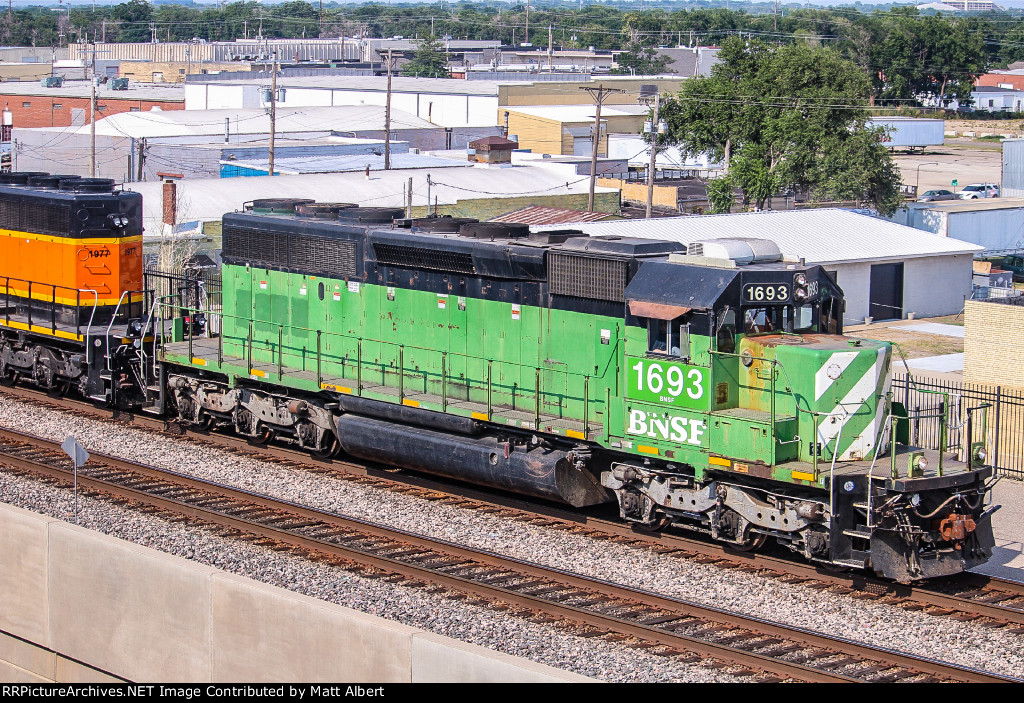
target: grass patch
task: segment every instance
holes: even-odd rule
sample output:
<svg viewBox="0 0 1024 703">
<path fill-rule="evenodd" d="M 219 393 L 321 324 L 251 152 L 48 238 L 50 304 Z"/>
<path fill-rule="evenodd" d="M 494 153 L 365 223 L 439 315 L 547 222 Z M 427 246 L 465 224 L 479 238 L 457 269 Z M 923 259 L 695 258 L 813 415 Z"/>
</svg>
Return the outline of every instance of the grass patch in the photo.
<svg viewBox="0 0 1024 703">
<path fill-rule="evenodd" d="M 894 342 L 898 344 L 908 358 L 917 358 L 964 352 L 964 339 L 920 332 L 906 331 L 899 327 L 885 328 L 881 327 L 875 330 L 870 329 L 862 331 L 858 336 L 873 340 Z M 898 359 L 898 354 L 894 349 L 894 353 Z"/>
<path fill-rule="evenodd" d="M 1001 135 L 983 135 L 985 136 L 976 137 L 976 141 L 995 141 L 1000 142 L 1004 140 L 1004 137 Z"/>
</svg>

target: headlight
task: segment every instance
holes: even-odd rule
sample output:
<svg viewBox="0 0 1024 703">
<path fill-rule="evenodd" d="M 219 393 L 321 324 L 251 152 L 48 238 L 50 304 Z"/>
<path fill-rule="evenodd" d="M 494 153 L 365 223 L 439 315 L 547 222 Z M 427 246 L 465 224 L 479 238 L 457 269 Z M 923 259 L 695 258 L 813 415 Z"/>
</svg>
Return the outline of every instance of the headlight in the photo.
<svg viewBox="0 0 1024 703">
<path fill-rule="evenodd" d="M 794 300 L 799 303 L 805 301 L 808 297 L 806 289 L 802 288 L 798 288 L 794 291 L 793 296 Z"/>
<path fill-rule="evenodd" d="M 805 286 L 807 283 L 807 279 L 805 273 L 797 273 L 794 278 L 794 283 L 798 286 Z"/>
<path fill-rule="evenodd" d="M 916 459 L 915 465 L 919 470 L 924 471 L 928 468 L 928 460 L 923 456 L 921 456 Z"/>
<path fill-rule="evenodd" d="M 974 457 L 975 461 L 982 463 L 986 461 L 987 457 L 987 453 L 984 447 L 978 447 L 974 453 Z"/>
</svg>

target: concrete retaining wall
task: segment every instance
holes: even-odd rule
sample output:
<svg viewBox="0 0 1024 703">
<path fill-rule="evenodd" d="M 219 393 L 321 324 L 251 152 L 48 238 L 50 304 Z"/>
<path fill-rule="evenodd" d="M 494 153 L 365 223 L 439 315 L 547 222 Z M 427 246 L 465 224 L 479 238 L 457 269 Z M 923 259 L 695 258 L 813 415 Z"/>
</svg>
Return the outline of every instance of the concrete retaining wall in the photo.
<svg viewBox="0 0 1024 703">
<path fill-rule="evenodd" d="M 589 679 L 417 629 L 238 576 L 15 507 L 0 503 L 0 682 L 91 682 L 123 679 L 139 682 L 500 682 L 581 682 Z"/>
</svg>

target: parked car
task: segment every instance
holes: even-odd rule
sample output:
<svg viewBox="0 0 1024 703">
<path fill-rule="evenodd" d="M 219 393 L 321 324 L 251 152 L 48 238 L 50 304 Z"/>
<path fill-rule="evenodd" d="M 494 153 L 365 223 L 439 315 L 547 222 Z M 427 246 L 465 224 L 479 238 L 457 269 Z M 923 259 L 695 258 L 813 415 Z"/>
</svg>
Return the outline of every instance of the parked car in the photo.
<svg viewBox="0 0 1024 703">
<path fill-rule="evenodd" d="M 1024 253 L 1016 253 L 992 260 L 994 265 L 1002 269 L 1012 272 L 1013 281 L 1024 281 Z"/>
<path fill-rule="evenodd" d="M 998 184 L 990 183 L 979 183 L 967 185 L 961 190 L 956 192 L 956 196 L 961 199 L 972 199 L 998 197 L 1000 189 Z"/>
<path fill-rule="evenodd" d="M 917 198 L 918 202 L 926 202 L 944 200 L 956 200 L 958 196 L 949 190 L 939 189 L 932 189 L 924 192 Z"/>
</svg>

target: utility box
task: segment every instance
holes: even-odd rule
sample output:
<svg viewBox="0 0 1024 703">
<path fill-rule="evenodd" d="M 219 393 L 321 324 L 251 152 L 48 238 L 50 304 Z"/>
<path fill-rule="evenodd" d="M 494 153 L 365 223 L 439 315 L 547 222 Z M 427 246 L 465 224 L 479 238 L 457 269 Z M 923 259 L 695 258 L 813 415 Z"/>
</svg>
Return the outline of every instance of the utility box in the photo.
<svg viewBox="0 0 1024 703">
<path fill-rule="evenodd" d="M 119 77 L 111 79 L 110 84 L 110 89 L 120 91 L 128 89 L 129 79 L 126 77 Z"/>
<path fill-rule="evenodd" d="M 46 76 L 41 79 L 41 86 L 45 88 L 57 88 L 62 87 L 63 81 L 63 77 L 59 76 Z"/>
</svg>

